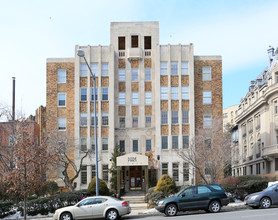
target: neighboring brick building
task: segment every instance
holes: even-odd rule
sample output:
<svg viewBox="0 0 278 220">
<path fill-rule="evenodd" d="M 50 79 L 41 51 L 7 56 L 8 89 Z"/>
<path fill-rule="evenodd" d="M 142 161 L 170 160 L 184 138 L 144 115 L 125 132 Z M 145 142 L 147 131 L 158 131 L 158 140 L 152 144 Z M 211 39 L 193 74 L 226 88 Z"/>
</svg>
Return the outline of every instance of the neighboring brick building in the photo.
<svg viewBox="0 0 278 220">
<path fill-rule="evenodd" d="M 222 56 L 194 56 L 193 44 L 185 45 L 159 45 L 159 22 L 111 22 L 110 46 L 76 46 L 74 50 L 83 49 L 93 72 L 96 76 L 97 94 L 98 137 L 99 163 L 99 177 L 108 182 L 110 175 L 108 171 L 111 165 L 111 156 L 115 145 L 119 143 L 120 149 L 127 154 L 118 159 L 119 173 L 121 178 L 120 185 L 127 191 L 131 189 L 144 189 L 148 188 L 149 175 L 155 175 L 159 178 L 167 173 L 175 179 L 177 185 L 189 185 L 195 183 L 194 169 L 180 158 L 173 149 L 187 148 L 189 141 L 194 138 L 196 132 L 204 126 L 208 128 L 212 125 L 212 118 L 222 118 Z M 47 78 L 46 133 L 56 130 L 60 133 L 69 133 L 75 146 L 75 150 L 70 149 L 69 154 L 78 166 L 84 150 L 92 150 L 89 156 L 84 160 L 84 165 L 81 174 L 77 180 L 77 189 L 87 188 L 89 182 L 95 174 L 94 135 L 94 107 L 92 91 L 93 83 L 86 65 L 83 59 L 76 56 L 72 58 L 53 58 L 47 59 Z M 150 150 L 154 152 L 154 157 L 157 161 L 155 174 L 148 174 L 148 159 L 144 154 Z"/>
</svg>

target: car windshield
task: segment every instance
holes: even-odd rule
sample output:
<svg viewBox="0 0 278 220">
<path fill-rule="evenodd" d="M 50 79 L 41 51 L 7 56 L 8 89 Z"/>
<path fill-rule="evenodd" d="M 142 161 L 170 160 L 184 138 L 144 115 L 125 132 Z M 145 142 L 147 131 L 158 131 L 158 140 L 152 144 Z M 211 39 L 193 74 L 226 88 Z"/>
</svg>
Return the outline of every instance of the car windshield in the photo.
<svg viewBox="0 0 278 220">
<path fill-rule="evenodd" d="M 269 187 L 264 190 L 265 191 L 271 191 L 277 187 L 277 185 L 273 185 Z"/>
</svg>

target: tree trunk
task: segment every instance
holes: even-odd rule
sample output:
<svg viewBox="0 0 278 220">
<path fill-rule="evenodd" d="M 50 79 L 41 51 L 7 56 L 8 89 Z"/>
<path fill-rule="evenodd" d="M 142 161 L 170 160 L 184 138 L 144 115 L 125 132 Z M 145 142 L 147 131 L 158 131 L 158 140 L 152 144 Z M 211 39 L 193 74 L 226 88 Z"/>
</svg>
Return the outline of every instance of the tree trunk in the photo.
<svg viewBox="0 0 278 220">
<path fill-rule="evenodd" d="M 26 220 L 27 212 L 27 202 L 26 199 L 27 201 L 26 196 L 26 192 L 24 195 L 24 220 Z"/>
</svg>

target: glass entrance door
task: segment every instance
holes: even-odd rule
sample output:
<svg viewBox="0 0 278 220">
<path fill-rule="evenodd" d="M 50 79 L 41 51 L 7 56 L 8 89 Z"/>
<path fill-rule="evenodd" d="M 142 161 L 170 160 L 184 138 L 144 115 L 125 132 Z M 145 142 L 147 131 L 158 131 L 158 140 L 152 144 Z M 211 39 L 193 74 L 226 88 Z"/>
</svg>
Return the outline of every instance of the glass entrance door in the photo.
<svg viewBox="0 0 278 220">
<path fill-rule="evenodd" d="M 135 166 L 137 167 L 130 167 L 130 189 L 132 189 L 141 188 L 142 186 L 142 171 L 141 167 L 137 166 L 139 167 Z"/>
</svg>

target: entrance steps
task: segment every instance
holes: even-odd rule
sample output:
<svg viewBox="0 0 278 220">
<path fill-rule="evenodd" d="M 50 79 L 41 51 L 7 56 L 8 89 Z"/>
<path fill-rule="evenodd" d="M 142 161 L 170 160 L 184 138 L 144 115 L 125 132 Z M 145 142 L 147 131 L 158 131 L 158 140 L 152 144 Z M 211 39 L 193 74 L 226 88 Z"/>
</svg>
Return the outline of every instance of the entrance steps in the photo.
<svg viewBox="0 0 278 220">
<path fill-rule="evenodd" d="M 130 206 L 132 210 L 144 210 L 148 208 L 148 204 L 145 201 L 145 192 L 131 191 L 125 194 L 125 195 L 121 197 L 124 200 L 129 201 Z"/>
</svg>

